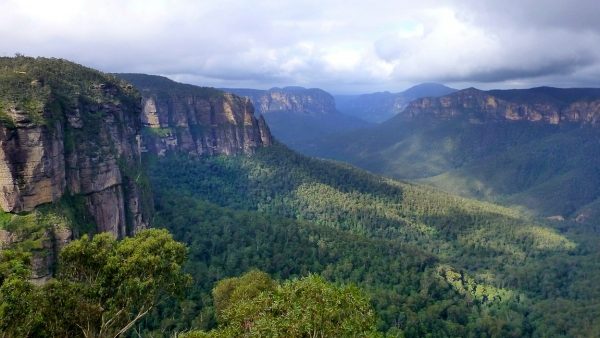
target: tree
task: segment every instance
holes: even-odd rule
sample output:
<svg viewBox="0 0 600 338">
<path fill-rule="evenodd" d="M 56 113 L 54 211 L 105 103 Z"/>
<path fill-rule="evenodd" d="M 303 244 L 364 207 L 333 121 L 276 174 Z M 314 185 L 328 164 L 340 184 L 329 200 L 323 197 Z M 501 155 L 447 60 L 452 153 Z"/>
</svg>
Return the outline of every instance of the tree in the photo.
<svg viewBox="0 0 600 338">
<path fill-rule="evenodd" d="M 61 265 L 57 287 L 76 291 L 74 303 L 78 312 L 71 315 L 86 337 L 116 337 L 126 332 L 138 321 L 147 314 L 162 297 L 179 294 L 190 281 L 190 277 L 181 271 L 186 255 L 186 249 L 184 245 L 173 240 L 167 230 L 152 229 L 143 231 L 132 237 L 118 241 L 111 235 L 107 233 L 96 235 L 91 239 L 86 236 L 69 244 L 61 253 Z M 79 315 L 82 309 L 86 316 Z"/>
<path fill-rule="evenodd" d="M 353 286 L 337 286 L 326 281 L 321 276 L 311 275 L 304 278 L 288 281 L 270 288 L 270 282 L 264 279 L 264 275 L 255 270 L 241 277 L 229 279 L 219 282 L 212 293 L 219 297 L 217 308 L 222 309 L 219 318 L 220 324 L 219 329 L 208 332 L 190 332 L 183 336 L 188 338 L 203 337 L 231 337 L 235 336 L 256 337 L 268 336 L 273 337 L 322 337 L 345 336 L 361 337 L 378 335 L 375 328 L 375 314 L 368 300 L 360 290 Z M 268 286 L 254 296 L 238 296 L 243 293 L 237 290 L 257 290 L 263 286 Z M 260 276 L 262 280 L 258 281 L 251 276 Z"/>
<path fill-rule="evenodd" d="M 259 270 L 253 270 L 240 277 L 229 278 L 219 281 L 212 292 L 214 305 L 217 316 L 219 319 L 225 310 L 228 310 L 231 306 L 244 301 L 249 301 L 257 297 L 262 292 L 275 290 L 276 284 L 269 275 Z"/>
<path fill-rule="evenodd" d="M 184 245 L 173 240 L 167 230 L 150 229 L 142 231 L 132 237 L 117 241 L 111 234 L 101 233 L 92 238 L 85 236 L 68 244 L 61 252 L 59 260 L 59 272 L 57 277 L 40 288 L 27 281 L 28 270 L 23 268 L 27 261 L 12 259 L 9 266 L 6 258 L 0 259 L 0 279 L 2 291 L 0 298 L 0 335 L 24 337 L 31 336 L 67 337 L 72 336 L 99 337 L 119 337 L 128 331 L 162 299 L 180 294 L 192 279 L 182 271 L 182 265 L 186 257 L 186 249 Z"/>
<path fill-rule="evenodd" d="M 37 311 L 35 305 L 39 299 L 39 292 L 28 280 L 31 274 L 30 265 L 30 255 L 18 251 L 8 250 L 2 250 L 0 253 L 0 336 L 15 337 L 20 337 L 29 336 L 33 328 L 39 321 L 39 311 Z"/>
</svg>

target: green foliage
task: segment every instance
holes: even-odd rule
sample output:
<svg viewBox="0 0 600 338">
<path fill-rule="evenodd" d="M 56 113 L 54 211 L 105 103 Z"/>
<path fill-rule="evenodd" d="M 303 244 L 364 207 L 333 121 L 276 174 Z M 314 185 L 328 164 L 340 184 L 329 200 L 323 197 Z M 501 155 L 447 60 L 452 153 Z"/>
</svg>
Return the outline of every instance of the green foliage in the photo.
<svg viewBox="0 0 600 338">
<path fill-rule="evenodd" d="M 65 111 L 79 109 L 83 123 L 83 132 L 93 132 L 93 129 L 99 127 L 98 119 L 106 113 L 88 108 L 104 103 L 124 106 L 128 109 L 139 109 L 139 96 L 133 87 L 118 79 L 101 73 L 101 72 L 60 59 L 48 58 L 34 58 L 21 56 L 11 58 L 5 57 L 0 58 L 0 121 L 5 127 L 14 128 L 15 124 L 8 111 L 19 111 L 24 113 L 34 125 L 42 125 L 53 126 L 55 122 L 65 120 Z M 96 136 L 92 133 L 88 133 L 86 137 Z"/>
<path fill-rule="evenodd" d="M 60 270 L 56 278 L 42 286 L 36 286 L 27 280 L 28 273 L 26 257 L 2 252 L 0 259 L 0 276 L 9 276 L 0 280 L 0 333 L 22 337 L 72 337 L 76 336 L 95 337 L 117 337 L 127 332 L 160 301 L 166 297 L 179 295 L 189 283 L 189 276 L 181 272 L 186 253 L 184 245 L 174 241 L 166 230 L 146 230 L 119 242 L 106 232 L 90 238 L 86 235 L 68 244 L 61 253 L 59 263 Z"/>
<path fill-rule="evenodd" d="M 600 136 L 594 127 L 563 124 L 559 126 L 542 123 L 520 122 L 497 122 L 477 123 L 464 119 L 439 120 L 426 118 L 407 121 L 398 116 L 374 128 L 335 136 L 318 141 L 316 145 L 301 149 L 307 154 L 346 161 L 371 171 L 400 179 L 412 179 L 438 187 L 455 194 L 498 202 L 508 205 L 524 207 L 544 216 L 562 215 L 566 218 L 574 218 L 581 214 L 582 208 L 600 197 L 600 185 L 598 168 L 600 168 Z M 587 218 L 591 223 L 596 222 L 598 218 Z"/>
<path fill-rule="evenodd" d="M 12 250 L 8 249 L 3 249 L 0 253 L 0 285 L 6 280 L 10 278 L 17 278 L 24 279 L 30 277 L 30 254 L 25 252 Z"/>
<path fill-rule="evenodd" d="M 469 242 L 471 233 L 499 232 L 488 225 L 495 224 L 506 228 L 502 241 L 520 251 L 532 249 L 526 240 L 542 242 L 551 234 L 556 235 L 556 246 L 550 247 L 540 245 L 533 248 L 540 253 L 574 249 L 573 245 L 550 229 L 545 232 L 531 230 L 531 221 L 517 211 L 491 204 L 477 202 L 442 193 L 433 189 L 393 181 L 370 175 L 343 165 L 305 158 L 278 147 L 272 147 L 252 157 L 222 157 L 205 159 L 201 162 L 190 161 L 184 158 L 170 158 L 153 167 L 152 179 L 157 187 L 172 187 L 180 193 L 186 191 L 195 196 L 223 206 L 263 212 L 308 221 L 320 225 L 338 228 L 369 237 L 396 239 L 430 245 L 439 241 L 445 242 L 449 239 L 463 239 Z M 498 250 L 490 245 L 489 250 Z"/>
<path fill-rule="evenodd" d="M 163 331 L 180 331 L 195 327 L 209 328 L 214 325 L 211 312 L 210 290 L 215 282 L 226 276 L 239 274 L 256 266 L 280 278 L 305 275 L 311 272 L 320 272 L 324 277 L 341 282 L 351 281 L 359 285 L 369 293 L 380 316 L 387 323 L 394 323 L 400 308 L 403 312 L 414 314 L 414 324 L 421 321 L 417 314 L 443 298 L 454 299 L 448 303 L 454 304 L 468 312 L 472 311 L 448 285 L 442 282 L 431 284 L 426 281 L 435 278 L 435 258 L 414 247 L 404 245 L 400 242 L 380 239 L 369 239 L 339 230 L 253 211 L 243 212 L 219 207 L 212 204 L 175 194 L 162 197 L 158 207 L 157 222 L 168 225 L 176 237 L 187 242 L 190 248 L 190 258 L 187 269 L 195 278 L 195 287 L 187 298 L 192 301 L 174 313 L 162 310 L 154 314 L 162 319 L 160 323 Z M 438 330 L 446 330 L 446 324 L 438 322 Z M 147 326 L 157 325 L 152 321 L 147 321 Z M 178 318 L 178 322 L 163 319 Z M 381 323 L 381 327 L 386 329 L 388 324 Z"/>
<path fill-rule="evenodd" d="M 162 138 L 172 135 L 173 131 L 169 128 L 158 128 L 144 127 L 142 131 L 142 133 L 144 133 L 148 135 L 148 136 Z"/>
<path fill-rule="evenodd" d="M 24 253 L 20 251 L 16 251 L 4 249 L 0 253 L 0 335 L 11 337 L 24 337 L 30 334 L 34 324 L 40 321 L 34 306 L 38 296 L 33 285 L 26 280 L 31 276 L 30 265 L 30 254 Z"/>
<path fill-rule="evenodd" d="M 311 275 L 301 279 L 296 279 L 277 285 L 263 274 L 251 272 L 241 277 L 228 279 L 218 283 L 213 293 L 228 304 L 222 310 L 219 329 L 207 333 L 208 337 L 231 337 L 235 336 L 258 337 L 331 337 L 335 336 L 348 337 L 373 337 L 377 335 L 375 329 L 375 314 L 365 295 L 353 286 L 336 286 L 325 281 L 322 277 Z M 189 333 L 182 337 L 193 337 L 202 336 L 202 333 Z M 227 290 L 229 296 L 221 294 L 221 290 Z M 244 290 L 253 290 L 248 294 L 244 294 Z M 252 278 L 259 277 L 258 281 Z"/>
<path fill-rule="evenodd" d="M 224 92 L 218 89 L 209 87 L 201 87 L 193 85 L 185 84 L 173 81 L 165 77 L 153 75 L 129 73 L 120 73 L 114 75 L 131 83 L 148 96 L 159 94 L 168 97 L 172 95 L 182 96 L 181 97 L 192 96 L 207 99 L 224 96 Z"/>
<path fill-rule="evenodd" d="M 67 203 L 62 201 L 54 205 L 45 205 L 31 212 L 16 214 L 0 212 L 0 228 L 11 233 L 11 236 L 15 238 L 15 243 L 11 244 L 10 249 L 26 253 L 32 253 L 43 254 L 44 249 L 44 242 L 50 240 L 49 235 L 60 229 L 70 229 L 75 228 L 75 223 L 76 219 Z"/>
<path fill-rule="evenodd" d="M 217 316 L 221 316 L 223 312 L 229 309 L 232 305 L 243 301 L 247 301 L 255 298 L 262 292 L 274 291 L 275 284 L 268 274 L 257 270 L 253 270 L 240 277 L 229 278 L 219 281 L 212 292 L 214 305 Z"/>
<path fill-rule="evenodd" d="M 590 271 L 600 271 L 596 261 L 600 256 L 593 228 L 563 226 L 553 228 L 516 210 L 449 195 L 431 188 L 384 179 L 341 164 L 302 157 L 278 145 L 261 151 L 251 157 L 216 157 L 197 160 L 175 156 L 150 163 L 150 175 L 155 188 L 157 214 L 155 223 L 169 228 L 177 239 L 189 243 L 191 259 L 187 268 L 197 281 L 184 306 L 174 304 L 156 313 L 144 323 L 149 330 L 184 331 L 192 327 L 211 329 L 216 324 L 209 291 L 217 280 L 258 268 L 280 278 L 292 278 L 314 272 L 336 282 L 357 284 L 367 292 L 378 314 L 380 330 L 409 337 L 434 336 L 553 336 L 565 331 L 571 336 L 586 335 L 594 329 L 592 311 L 570 322 L 566 329 L 538 311 L 540 305 L 551 300 L 568 299 L 573 304 L 598 309 L 593 300 L 600 295 L 600 288 L 586 282 Z"/>
<path fill-rule="evenodd" d="M 189 282 L 187 276 L 180 271 L 187 251 L 183 245 L 172 240 L 170 234 L 164 230 L 147 230 L 118 242 L 109 234 L 100 234 L 91 239 L 86 236 L 69 244 L 61 253 L 60 261 L 61 265 L 58 280 L 62 282 L 62 286 L 79 290 L 76 302 L 86 308 L 85 321 L 75 323 L 83 328 L 86 335 L 109 336 L 125 332 L 150 310 L 161 297 L 178 294 Z M 73 314 L 73 316 L 80 314 L 82 308 L 78 308 Z"/>
<path fill-rule="evenodd" d="M 10 249 L 20 252 L 27 253 L 31 253 L 39 257 L 50 254 L 47 250 L 45 243 L 52 240 L 55 233 L 68 228 L 76 236 L 83 234 L 93 234 L 96 230 L 96 226 L 92 216 L 88 212 L 82 195 L 64 195 L 61 199 L 51 204 L 46 204 L 41 206 L 30 212 L 25 212 L 18 214 L 0 212 L 0 230 L 5 230 L 10 232 L 15 241 L 10 245 Z"/>
</svg>

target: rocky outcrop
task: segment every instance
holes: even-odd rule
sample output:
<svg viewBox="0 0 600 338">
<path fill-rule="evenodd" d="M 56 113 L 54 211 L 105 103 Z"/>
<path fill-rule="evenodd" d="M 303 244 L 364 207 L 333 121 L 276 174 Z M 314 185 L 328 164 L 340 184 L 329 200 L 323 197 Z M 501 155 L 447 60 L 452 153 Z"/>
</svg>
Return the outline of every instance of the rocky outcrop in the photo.
<svg viewBox="0 0 600 338">
<path fill-rule="evenodd" d="M 96 71 L 62 60 L 21 58 L 3 58 L 1 62 L 7 75 L 0 84 L 4 94 L 0 99 L 0 204 L 0 208 L 6 212 L 17 213 L 31 211 L 40 205 L 57 201 L 66 194 L 83 196 L 87 210 L 95 222 L 99 231 L 107 231 L 121 237 L 146 226 L 146 219 L 141 209 L 141 190 L 135 182 L 133 174 L 139 166 L 140 152 L 141 109 L 139 96 L 135 90 L 124 82 Z M 27 87 L 15 87 L 15 83 L 26 83 Z"/>
<path fill-rule="evenodd" d="M 314 147 L 315 143 L 326 136 L 358 129 L 368 126 L 367 122 L 351 116 L 340 113 L 336 108 L 334 98 L 328 93 L 320 89 L 307 89 L 300 87 L 286 87 L 284 88 L 273 88 L 269 90 L 241 89 L 223 89 L 227 91 L 250 99 L 259 114 L 264 117 L 276 139 L 294 150 L 305 153 L 310 152 Z"/>
<path fill-rule="evenodd" d="M 457 90 L 437 83 L 424 83 L 412 87 L 402 92 L 397 93 L 385 92 L 380 92 L 358 95 L 339 95 L 335 97 L 337 109 L 343 113 L 354 116 L 370 122 L 380 123 L 402 112 L 410 102 L 416 99 L 424 97 L 437 97 L 447 95 Z"/>
<path fill-rule="evenodd" d="M 72 240 L 73 236 L 72 230 L 59 223 L 45 225 L 39 224 L 33 230 L 30 226 L 28 229 L 16 229 L 13 232 L 0 229 L 0 250 L 11 248 L 25 244 L 25 247 L 32 252 L 31 261 L 32 274 L 31 277 L 33 282 L 40 283 L 44 283 L 52 276 L 57 256 L 62 248 Z M 26 216 L 13 216 L 13 218 L 31 219 L 38 224 L 40 215 L 33 213 Z M 31 243 L 39 242 L 32 250 Z"/>
<path fill-rule="evenodd" d="M 254 105 L 258 114 L 267 114 L 279 112 L 293 112 L 310 115 L 337 114 L 334 97 L 325 91 L 316 88 L 308 89 L 301 87 L 285 87 L 283 88 L 272 88 L 268 90 L 240 89 L 224 89 L 224 90 L 250 99 Z"/>
<path fill-rule="evenodd" d="M 161 156 L 169 152 L 182 152 L 192 156 L 244 154 L 252 154 L 260 147 L 272 145 L 273 141 L 270 131 L 262 116 L 257 119 L 254 115 L 254 108 L 250 100 L 214 89 L 200 87 L 178 83 L 163 77 L 140 74 L 120 74 L 121 77 L 134 84 L 141 91 L 143 98 L 143 111 L 142 120 L 144 125 L 143 142 L 145 151 Z"/>
<path fill-rule="evenodd" d="M 64 227 L 55 226 L 48 229 L 46 231 L 43 235 L 42 247 L 40 251 L 36 252 L 32 256 L 32 281 L 38 284 L 45 283 L 54 273 L 53 269 L 57 260 L 59 254 L 63 247 L 71 241 L 73 235 L 71 229 Z"/>
<path fill-rule="evenodd" d="M 448 119 L 460 117 L 469 118 L 471 122 L 476 123 L 505 120 L 512 121 L 527 121 L 551 124 L 574 123 L 597 125 L 600 121 L 600 90 L 592 89 L 563 89 L 543 87 L 526 90 L 509 90 L 483 91 L 473 88 L 462 90 L 450 95 L 436 98 L 429 97 L 416 100 L 410 103 L 404 111 L 398 115 L 402 118 L 413 118 L 421 116 L 430 116 L 442 119 Z"/>
<path fill-rule="evenodd" d="M 62 125 L 58 122 L 48 128 L 47 126 L 38 126 L 31 123 L 22 111 L 11 109 L 5 112 L 14 122 L 14 128 L 0 127 L 0 207 L 5 211 L 12 212 L 29 211 L 39 205 L 55 201 L 62 196 L 66 185 L 64 146 L 62 129 Z"/>
</svg>

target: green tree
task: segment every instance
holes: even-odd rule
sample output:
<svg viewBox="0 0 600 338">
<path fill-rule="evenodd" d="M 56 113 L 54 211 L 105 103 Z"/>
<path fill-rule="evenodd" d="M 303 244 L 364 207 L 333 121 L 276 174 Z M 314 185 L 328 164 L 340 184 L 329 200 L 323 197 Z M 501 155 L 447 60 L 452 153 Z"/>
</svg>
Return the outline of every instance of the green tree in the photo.
<svg viewBox="0 0 600 338">
<path fill-rule="evenodd" d="M 165 296 L 178 295 L 188 284 L 191 278 L 184 273 L 181 268 L 186 256 L 186 249 L 184 245 L 173 240 L 167 230 L 152 229 L 143 231 L 132 237 L 117 241 L 111 234 L 103 233 L 90 238 L 86 236 L 69 244 L 61 253 L 61 266 L 57 283 L 48 287 L 75 291 L 69 296 L 74 298 L 65 303 L 77 304 L 70 316 L 64 319 L 75 322 L 86 337 L 116 337 L 126 332 L 151 310 L 159 300 Z M 58 299 L 62 297 L 58 292 Z"/>
<path fill-rule="evenodd" d="M 61 252 L 59 262 L 59 272 L 56 278 L 39 288 L 27 280 L 29 276 L 26 259 L 12 255 L 9 260 L 4 252 L 0 261 L 0 279 L 2 291 L 0 295 L 0 336 L 17 337 L 70 337 L 74 336 L 95 337 L 119 337 L 128 331 L 161 300 L 167 297 L 179 295 L 190 282 L 190 277 L 181 270 L 186 257 L 186 247 L 174 240 L 167 230 L 150 229 L 142 231 L 134 236 L 118 241 L 108 233 L 98 234 L 92 238 L 85 236 L 68 244 Z"/>
<path fill-rule="evenodd" d="M 304 278 L 287 281 L 269 289 L 270 283 L 258 271 L 253 271 L 241 277 L 229 279 L 219 282 L 214 291 L 213 295 L 224 296 L 219 299 L 221 311 L 219 329 L 208 332 L 190 332 L 183 337 L 232 337 L 236 336 L 257 337 L 354 337 L 377 336 L 375 325 L 376 319 L 374 311 L 365 295 L 355 286 L 336 286 L 315 275 L 310 275 Z M 268 287 L 254 296 L 242 296 L 236 286 L 243 290 L 255 291 L 262 287 Z M 262 280 L 255 280 L 251 276 L 260 276 Z M 226 294 L 235 296 L 228 298 Z"/>
<path fill-rule="evenodd" d="M 212 292 L 214 305 L 217 316 L 220 320 L 222 313 L 233 305 L 237 304 L 244 301 L 249 301 L 258 296 L 262 292 L 275 290 L 276 284 L 269 275 L 259 270 L 253 270 L 240 277 L 228 278 L 221 281 L 216 285 Z"/>
<path fill-rule="evenodd" d="M 0 253 L 0 336 L 5 337 L 24 337 L 30 335 L 33 328 L 40 320 L 39 313 L 36 309 L 35 305 L 39 299 L 39 294 L 37 289 L 28 280 L 31 274 L 30 267 L 30 255 L 18 251 L 8 250 L 2 250 Z"/>
</svg>

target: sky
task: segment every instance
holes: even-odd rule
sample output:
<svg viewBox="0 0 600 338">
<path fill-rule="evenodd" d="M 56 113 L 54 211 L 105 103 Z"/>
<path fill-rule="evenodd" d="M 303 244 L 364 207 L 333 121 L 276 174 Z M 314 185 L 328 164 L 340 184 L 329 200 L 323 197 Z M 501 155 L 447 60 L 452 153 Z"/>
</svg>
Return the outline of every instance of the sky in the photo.
<svg viewBox="0 0 600 338">
<path fill-rule="evenodd" d="M 139 72 L 163 75 L 179 81 L 205 86 L 259 88 L 293 85 L 322 88 L 336 94 L 366 93 L 385 90 L 396 92 L 422 82 L 436 82 L 459 88 L 525 88 L 546 85 L 562 87 L 600 87 L 600 3 L 596 0 L 485 0 L 415 1 L 343 0 L 266 1 L 258 0 L 107 0 L 97 1 L 75 0 L 0 0 L 0 56 L 11 56 L 15 54 L 64 58 L 107 72 Z"/>
</svg>

